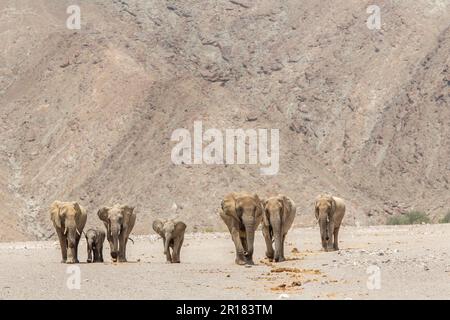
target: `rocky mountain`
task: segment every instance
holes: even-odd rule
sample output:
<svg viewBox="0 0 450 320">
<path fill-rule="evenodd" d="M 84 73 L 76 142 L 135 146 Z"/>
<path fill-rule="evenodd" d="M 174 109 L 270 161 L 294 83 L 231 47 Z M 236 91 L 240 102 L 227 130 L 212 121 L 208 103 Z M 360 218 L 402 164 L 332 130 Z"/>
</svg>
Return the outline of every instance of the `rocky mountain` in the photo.
<svg viewBox="0 0 450 320">
<path fill-rule="evenodd" d="M 44 239 L 54 236 L 47 209 L 53 200 L 77 200 L 88 209 L 88 225 L 100 225 L 96 212 L 99 206 L 120 202 L 135 205 L 138 216 L 135 233 L 148 234 L 153 217 L 178 215 L 188 223 L 190 230 L 206 231 L 225 228 L 216 213 L 223 195 L 234 190 L 252 190 L 264 197 L 274 193 L 287 193 L 298 205 L 296 225 L 310 225 L 314 222 L 312 205 L 316 195 L 329 192 L 347 200 L 346 224 L 381 224 L 390 215 L 403 213 L 412 209 L 422 210 L 435 220 L 450 209 L 450 0 L 379 1 L 381 29 L 368 28 L 368 9 L 374 2 L 365 0 L 304 1 L 234 0 L 204 1 L 193 0 L 167 1 L 122 0 L 102 1 L 1 0 L 0 5 L 0 122 L 0 240 Z M 201 121 L 204 129 L 216 129 L 225 135 L 226 129 L 279 129 L 279 169 L 276 175 L 261 175 L 260 165 L 174 164 L 171 155 L 176 143 L 170 139 L 175 130 L 185 128 L 194 135 L 194 121 Z M 68 5 L 79 5 L 81 16 L 81 30 L 67 29 Z"/>
</svg>

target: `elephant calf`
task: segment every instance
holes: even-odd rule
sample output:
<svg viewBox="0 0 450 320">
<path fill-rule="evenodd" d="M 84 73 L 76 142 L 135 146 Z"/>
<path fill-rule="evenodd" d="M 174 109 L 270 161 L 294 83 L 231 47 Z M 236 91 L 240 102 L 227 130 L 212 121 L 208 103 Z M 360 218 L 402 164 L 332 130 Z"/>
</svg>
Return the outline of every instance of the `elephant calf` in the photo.
<svg viewBox="0 0 450 320">
<path fill-rule="evenodd" d="M 328 251 L 339 250 L 338 243 L 338 239 L 339 229 L 342 221 L 345 214 L 346 207 L 343 199 L 337 197 L 329 196 L 325 196 L 321 195 L 316 199 L 315 204 L 315 216 L 319 223 L 322 244 L 323 250 Z"/>
<path fill-rule="evenodd" d="M 97 229 L 89 229 L 85 234 L 87 245 L 87 256 L 88 254 L 87 263 L 96 262 L 104 262 L 103 257 L 103 245 L 105 238 L 105 232 L 101 230 Z"/>
<path fill-rule="evenodd" d="M 180 253 L 183 242 L 186 225 L 184 222 L 171 219 L 166 220 L 164 219 L 156 219 L 153 223 L 153 230 L 161 236 L 163 240 L 164 250 L 164 254 L 166 255 L 167 263 L 180 263 Z M 172 255 L 170 252 L 170 247 L 172 250 Z"/>
<path fill-rule="evenodd" d="M 267 258 L 276 262 L 280 262 L 285 261 L 284 252 L 284 244 L 286 235 L 293 223 L 296 212 L 296 207 L 294 202 L 289 197 L 282 195 L 277 195 L 279 196 L 271 197 L 263 202 L 264 207 L 262 232 L 267 246 L 266 254 Z M 275 245 L 275 252 L 272 246 L 273 241 Z"/>
</svg>

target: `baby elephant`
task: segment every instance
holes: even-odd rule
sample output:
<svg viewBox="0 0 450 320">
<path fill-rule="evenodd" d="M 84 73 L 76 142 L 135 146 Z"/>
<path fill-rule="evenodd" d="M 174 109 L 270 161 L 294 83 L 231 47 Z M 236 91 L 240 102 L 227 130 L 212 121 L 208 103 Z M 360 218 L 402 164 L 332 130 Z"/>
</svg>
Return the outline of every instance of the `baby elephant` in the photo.
<svg viewBox="0 0 450 320">
<path fill-rule="evenodd" d="M 182 244 L 184 239 L 184 235 L 186 227 L 186 223 L 172 219 L 156 219 L 153 223 L 153 230 L 161 236 L 163 240 L 164 248 L 164 254 L 166 255 L 167 263 L 180 263 L 180 253 Z M 172 255 L 170 252 L 170 248 L 172 248 Z"/>
<path fill-rule="evenodd" d="M 97 229 L 89 229 L 85 235 L 87 243 L 87 250 L 88 256 L 87 261 L 88 263 L 95 262 L 103 262 L 103 245 L 105 238 L 105 232 L 101 230 Z"/>
<path fill-rule="evenodd" d="M 289 197 L 282 195 L 276 195 L 278 196 L 271 197 L 263 202 L 264 207 L 262 232 L 266 243 L 266 257 L 277 262 L 285 261 L 284 252 L 284 244 L 286 235 L 293 223 L 296 212 L 296 207 L 294 202 Z M 275 244 L 275 250 L 273 249 L 272 242 Z"/>
</svg>

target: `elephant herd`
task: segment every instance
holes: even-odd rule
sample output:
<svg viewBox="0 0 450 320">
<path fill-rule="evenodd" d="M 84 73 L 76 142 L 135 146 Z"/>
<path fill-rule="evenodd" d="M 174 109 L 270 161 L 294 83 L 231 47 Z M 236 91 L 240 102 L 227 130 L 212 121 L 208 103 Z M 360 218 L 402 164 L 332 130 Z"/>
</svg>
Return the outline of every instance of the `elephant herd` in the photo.
<svg viewBox="0 0 450 320">
<path fill-rule="evenodd" d="M 253 264 L 254 236 L 258 226 L 262 223 L 262 232 L 266 246 L 265 256 L 271 261 L 280 262 L 285 260 L 284 253 L 284 245 L 286 236 L 293 223 L 296 213 L 296 206 L 292 199 L 284 195 L 279 195 L 260 200 L 258 195 L 245 192 L 234 192 L 225 196 L 221 203 L 219 214 L 229 231 L 236 250 L 235 263 L 239 265 Z M 106 237 L 110 245 L 110 253 L 113 262 L 126 262 L 126 248 L 129 236 L 135 224 L 136 218 L 133 207 L 125 205 L 115 205 L 111 207 L 103 207 L 98 210 L 97 215 L 104 225 L 105 231 L 98 228 L 83 231 L 87 220 L 86 210 L 76 202 L 68 202 L 54 201 L 50 209 L 50 216 L 59 239 L 62 257 L 62 263 L 78 263 L 78 245 L 83 232 L 87 245 L 87 262 L 103 262 L 103 244 Z M 339 250 L 338 243 L 338 237 L 340 225 L 345 214 L 345 205 L 343 200 L 337 197 L 326 195 L 321 195 L 315 199 L 314 213 L 319 224 L 322 247 L 325 251 Z M 164 252 L 167 263 L 180 263 L 180 254 L 186 228 L 186 224 L 176 219 L 157 219 L 152 223 L 153 230 L 163 238 Z"/>
</svg>

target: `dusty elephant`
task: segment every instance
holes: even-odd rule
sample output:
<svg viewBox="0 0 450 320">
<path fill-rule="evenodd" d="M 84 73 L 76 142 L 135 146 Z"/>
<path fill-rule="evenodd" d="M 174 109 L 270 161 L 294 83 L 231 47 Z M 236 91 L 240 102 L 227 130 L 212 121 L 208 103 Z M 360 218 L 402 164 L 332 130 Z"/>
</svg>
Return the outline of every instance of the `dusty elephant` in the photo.
<svg viewBox="0 0 450 320">
<path fill-rule="evenodd" d="M 66 202 L 54 201 L 50 208 L 51 221 L 52 221 L 59 239 L 62 257 L 62 263 L 78 263 L 78 246 L 87 218 L 86 210 L 76 202 Z"/>
<path fill-rule="evenodd" d="M 104 262 L 103 257 L 103 245 L 105 238 L 105 231 L 98 229 L 89 229 L 85 234 L 87 245 L 87 263 L 96 262 Z"/>
<path fill-rule="evenodd" d="M 316 199 L 315 204 L 315 216 L 319 223 L 322 244 L 323 250 L 328 251 L 339 250 L 338 243 L 338 239 L 339 229 L 342 221 L 345 214 L 345 204 L 343 199 L 337 197 L 329 196 L 325 196 L 321 195 Z"/>
<path fill-rule="evenodd" d="M 236 253 L 236 257 L 235 261 L 237 265 L 254 264 L 253 260 L 254 244 L 254 238 L 255 232 L 262 219 L 262 204 L 259 198 L 256 194 L 242 193 L 231 193 L 225 196 L 221 203 L 221 209 L 218 213 L 227 226 L 231 235 L 233 241 L 235 245 Z"/>
<path fill-rule="evenodd" d="M 136 214 L 134 212 L 134 207 L 123 205 L 115 205 L 112 207 L 104 207 L 99 210 L 97 214 L 98 216 L 103 222 L 106 228 L 106 234 L 109 244 L 110 244 L 112 261 L 126 262 L 126 247 L 129 236 L 134 226 L 136 218 Z"/>
<path fill-rule="evenodd" d="M 184 238 L 184 234 L 186 229 L 186 225 L 184 222 L 172 219 L 156 219 L 153 223 L 153 230 L 161 236 L 163 240 L 164 250 L 164 254 L 166 255 L 166 259 L 168 263 L 180 263 L 180 253 Z M 170 247 L 172 250 L 172 255 L 170 252 Z"/>
<path fill-rule="evenodd" d="M 286 235 L 294 220 L 296 212 L 296 207 L 294 202 L 288 197 L 283 195 L 279 195 L 265 200 L 263 206 L 264 206 L 262 232 L 266 243 L 266 257 L 277 262 L 285 261 L 284 252 L 284 244 Z M 273 249 L 272 242 L 275 244 L 275 250 Z"/>
</svg>

